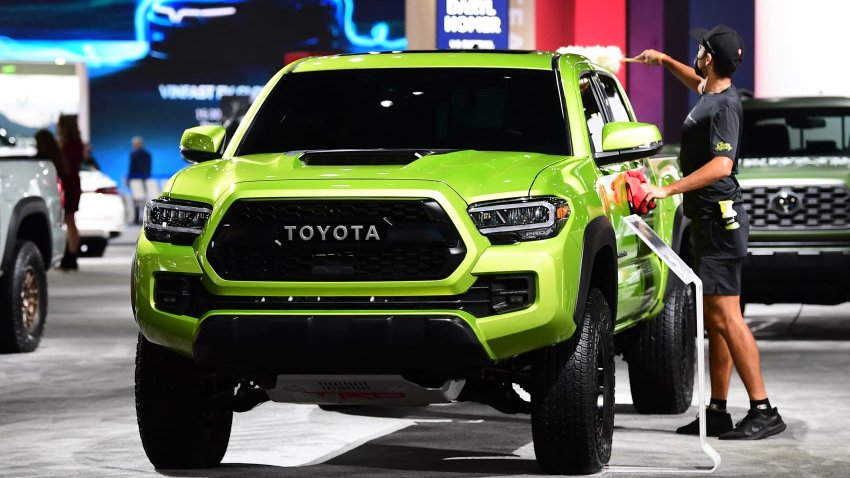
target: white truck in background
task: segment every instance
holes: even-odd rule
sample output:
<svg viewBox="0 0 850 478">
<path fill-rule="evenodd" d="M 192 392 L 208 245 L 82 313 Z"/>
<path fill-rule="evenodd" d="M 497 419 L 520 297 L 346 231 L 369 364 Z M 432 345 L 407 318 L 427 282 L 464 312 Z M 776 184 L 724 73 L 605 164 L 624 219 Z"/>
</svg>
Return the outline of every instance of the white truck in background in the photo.
<svg viewBox="0 0 850 478">
<path fill-rule="evenodd" d="M 65 232 L 62 226 L 63 212 L 57 180 L 56 170 L 50 161 L 33 158 L 33 148 L 16 147 L 4 134 L 0 134 L 0 353 L 30 352 L 38 347 L 46 323 L 48 294 L 46 270 L 56 265 L 62 257 L 65 247 Z"/>
</svg>

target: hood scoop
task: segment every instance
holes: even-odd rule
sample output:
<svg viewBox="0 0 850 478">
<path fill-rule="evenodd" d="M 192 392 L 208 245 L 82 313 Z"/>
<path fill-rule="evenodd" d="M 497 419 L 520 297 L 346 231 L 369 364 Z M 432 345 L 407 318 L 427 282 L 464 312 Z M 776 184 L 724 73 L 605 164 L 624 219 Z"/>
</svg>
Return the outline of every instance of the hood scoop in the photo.
<svg viewBox="0 0 850 478">
<path fill-rule="evenodd" d="M 299 159 L 305 166 L 343 166 L 366 165 L 407 165 L 427 155 L 455 151 L 451 150 L 405 149 L 394 149 L 392 150 L 318 150 L 306 151 L 300 155 Z"/>
</svg>

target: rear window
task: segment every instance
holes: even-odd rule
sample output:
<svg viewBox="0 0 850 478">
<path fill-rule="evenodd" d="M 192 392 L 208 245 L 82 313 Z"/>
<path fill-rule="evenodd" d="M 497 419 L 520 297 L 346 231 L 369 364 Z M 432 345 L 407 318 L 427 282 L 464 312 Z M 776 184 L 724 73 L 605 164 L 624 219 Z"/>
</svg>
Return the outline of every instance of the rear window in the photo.
<svg viewBox="0 0 850 478">
<path fill-rule="evenodd" d="M 744 140 L 742 144 L 742 157 L 808 156 L 833 156 L 850 154 L 850 109 L 793 109 L 789 110 L 747 111 L 744 115 Z"/>
<path fill-rule="evenodd" d="M 238 149 L 239 155 L 307 150 L 373 149 L 472 149 L 486 151 L 515 151 L 562 155 L 569 154 L 566 129 L 556 75 L 553 71 L 468 68 L 424 68 L 420 69 L 369 69 L 298 73 L 285 75 L 265 101 Z"/>
</svg>

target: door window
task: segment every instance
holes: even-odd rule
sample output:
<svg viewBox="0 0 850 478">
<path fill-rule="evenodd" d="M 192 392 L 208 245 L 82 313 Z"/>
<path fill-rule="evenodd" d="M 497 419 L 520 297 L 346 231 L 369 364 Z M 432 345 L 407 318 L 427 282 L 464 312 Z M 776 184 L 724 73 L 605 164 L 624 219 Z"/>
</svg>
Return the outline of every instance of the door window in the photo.
<svg viewBox="0 0 850 478">
<path fill-rule="evenodd" d="M 589 73 L 582 76 L 579 81 L 579 85 L 581 93 L 581 98 L 590 141 L 594 152 L 598 152 L 602 151 L 602 130 L 605 122 L 601 107 L 595 95 L 591 80 L 591 76 Z"/>
<path fill-rule="evenodd" d="M 627 122 L 632 121 L 627 107 L 616 82 L 613 78 L 603 75 L 599 75 L 599 79 L 605 96 L 609 106 L 612 116 L 612 121 L 619 122 Z"/>
</svg>

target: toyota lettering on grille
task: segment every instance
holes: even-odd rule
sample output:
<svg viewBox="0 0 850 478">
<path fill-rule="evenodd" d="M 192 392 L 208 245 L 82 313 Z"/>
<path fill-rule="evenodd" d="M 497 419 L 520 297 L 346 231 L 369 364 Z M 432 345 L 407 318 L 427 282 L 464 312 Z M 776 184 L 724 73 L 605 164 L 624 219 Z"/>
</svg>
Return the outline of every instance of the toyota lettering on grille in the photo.
<svg viewBox="0 0 850 478">
<path fill-rule="evenodd" d="M 380 241 L 381 239 L 378 229 L 375 225 L 300 225 L 287 225 L 283 227 L 285 233 L 285 237 L 289 241 Z"/>
</svg>

